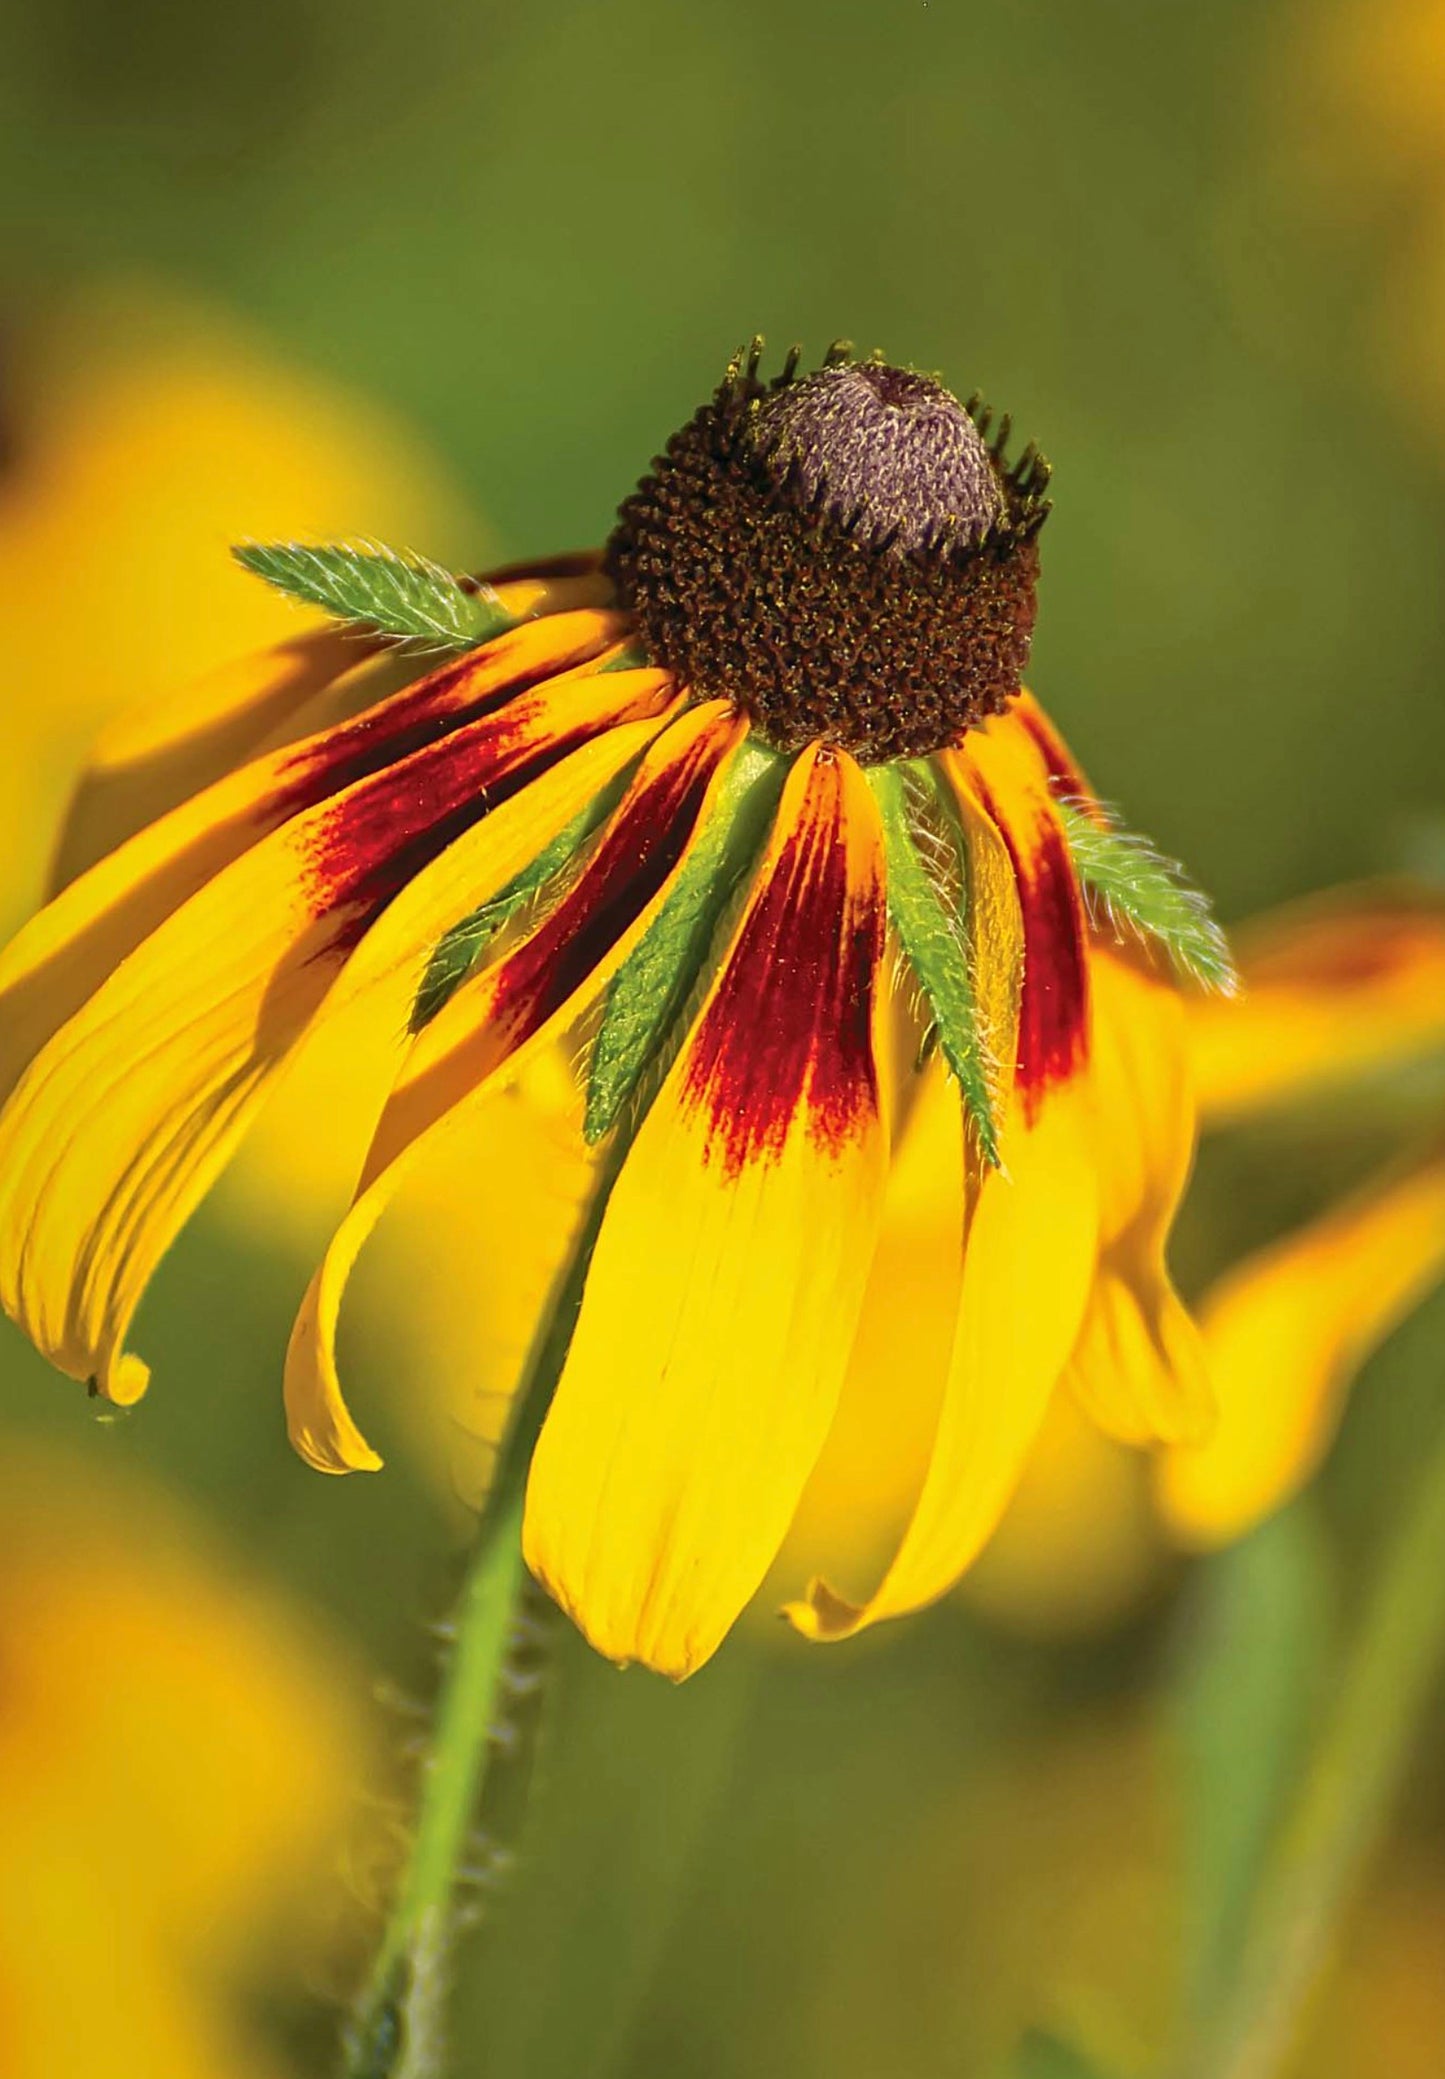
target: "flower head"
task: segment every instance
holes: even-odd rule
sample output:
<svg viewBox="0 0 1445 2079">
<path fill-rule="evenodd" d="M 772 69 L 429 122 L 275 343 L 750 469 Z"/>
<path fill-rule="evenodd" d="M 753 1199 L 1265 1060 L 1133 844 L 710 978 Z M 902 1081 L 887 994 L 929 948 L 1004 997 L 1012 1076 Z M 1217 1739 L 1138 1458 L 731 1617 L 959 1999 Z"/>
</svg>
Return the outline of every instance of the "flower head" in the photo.
<svg viewBox="0 0 1445 2079">
<path fill-rule="evenodd" d="M 1011 466 L 986 414 L 912 372 L 842 357 L 762 383 L 754 349 L 624 504 L 606 552 L 471 581 L 381 549 L 250 548 L 249 567 L 365 629 L 349 652 L 327 631 L 265 658 L 223 710 L 171 708 L 155 747 L 169 774 L 194 750 L 197 789 L 160 816 L 138 771 L 139 828 L 64 889 L 0 960 L 0 1300 L 59 1366 L 123 1403 L 147 1383 L 127 1334 L 144 1283 L 291 1053 L 364 990 L 394 1004 L 398 1059 L 356 1195 L 302 1304 L 286 1368 L 291 1436 L 312 1464 L 334 1472 L 380 1464 L 342 1399 L 334 1337 L 348 1270 L 401 1175 L 484 1094 L 557 1039 L 581 1037 L 582 1131 L 606 1153 L 581 1305 L 531 1465 L 525 1532 L 528 1562 L 602 1651 L 683 1675 L 711 1653 L 775 1557 L 832 1427 L 874 1259 L 891 1162 L 917 1131 L 943 1132 L 956 1156 L 955 1335 L 942 1373 L 929 1467 L 900 1548 L 876 1592 L 853 1603 L 818 1581 L 791 1614 L 811 1636 L 840 1636 L 936 1597 L 969 1565 L 998 1520 L 1060 1376 L 1082 1376 L 1094 1415 L 1131 1439 L 1197 1435 L 1210 1414 L 1191 1327 L 1170 1286 L 1162 1253 L 1194 1133 L 1174 967 L 1222 982 L 1228 961 L 1200 900 L 1146 847 L 1111 824 L 1021 678 L 1028 653 L 1047 467 L 1031 452 Z M 455 653 L 424 671 L 419 645 Z"/>
</svg>

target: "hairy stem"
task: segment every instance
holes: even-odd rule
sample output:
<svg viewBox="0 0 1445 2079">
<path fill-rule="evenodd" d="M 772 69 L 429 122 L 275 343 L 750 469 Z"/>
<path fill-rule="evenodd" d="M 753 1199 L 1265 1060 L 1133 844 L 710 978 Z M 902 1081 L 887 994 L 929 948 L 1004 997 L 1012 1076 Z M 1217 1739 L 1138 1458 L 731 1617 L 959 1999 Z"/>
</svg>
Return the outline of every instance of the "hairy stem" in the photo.
<svg viewBox="0 0 1445 2079">
<path fill-rule="evenodd" d="M 521 1552 L 521 1525 L 527 1468 L 566 1357 L 603 1213 L 624 1149 L 611 1149 L 567 1263 L 560 1274 L 533 1348 L 498 1461 L 454 1619 L 454 1643 L 435 1709 L 429 1755 L 422 1776 L 411 1849 L 373 1967 L 347 2033 L 342 2079 L 440 2079 L 444 2059 L 447 1982 L 454 1936 L 457 1882 L 488 1771 L 507 1663 L 525 1578 Z"/>
</svg>

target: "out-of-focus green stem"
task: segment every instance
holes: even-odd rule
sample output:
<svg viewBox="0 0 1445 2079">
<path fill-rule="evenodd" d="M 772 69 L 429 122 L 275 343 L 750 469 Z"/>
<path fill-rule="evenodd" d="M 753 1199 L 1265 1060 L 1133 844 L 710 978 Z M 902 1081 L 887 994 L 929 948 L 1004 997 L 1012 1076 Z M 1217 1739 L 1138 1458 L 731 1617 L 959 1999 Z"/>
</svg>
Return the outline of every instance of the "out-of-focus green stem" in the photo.
<svg viewBox="0 0 1445 2079">
<path fill-rule="evenodd" d="M 605 1205 L 623 1152 L 619 1145 L 609 1153 L 569 1258 L 556 1283 L 501 1451 L 454 1620 L 454 1642 L 438 1700 L 421 1786 L 410 1854 L 388 1918 L 380 1949 L 347 2033 L 342 2079 L 436 2079 L 443 2069 L 447 1977 L 454 1932 L 457 1881 L 486 1777 L 522 1580 L 521 1523 L 528 1465 L 567 1354 Z"/>
<path fill-rule="evenodd" d="M 1416 1494 L 1391 1544 L 1294 1804 L 1272 1852 L 1230 1992 L 1222 2005 L 1218 2027 L 1183 2060 L 1185 2079 L 1275 2079 L 1294 2045 L 1299 2020 L 1329 1954 L 1332 1937 L 1391 1809 L 1422 1714 L 1445 1660 L 1445 1434 L 1443 1430 L 1421 1472 Z"/>
</svg>

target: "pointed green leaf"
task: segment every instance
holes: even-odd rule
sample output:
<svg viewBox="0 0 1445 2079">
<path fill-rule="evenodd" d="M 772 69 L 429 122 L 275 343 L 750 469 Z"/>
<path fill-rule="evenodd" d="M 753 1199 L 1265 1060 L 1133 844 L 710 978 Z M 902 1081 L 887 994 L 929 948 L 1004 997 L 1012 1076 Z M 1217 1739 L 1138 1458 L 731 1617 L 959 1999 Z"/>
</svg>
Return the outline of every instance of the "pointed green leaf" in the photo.
<svg viewBox="0 0 1445 2079">
<path fill-rule="evenodd" d="M 421 556 L 376 545 L 275 543 L 240 545 L 231 552 L 243 567 L 291 597 L 320 607 L 338 619 L 401 640 L 458 653 L 493 638 L 514 624 L 490 587 L 467 588 L 443 568 Z"/>
<path fill-rule="evenodd" d="M 566 868 L 621 795 L 625 777 L 607 787 L 503 889 L 451 928 L 435 946 L 414 1000 L 409 1029 L 414 1034 L 426 1028 L 479 964 L 487 949 L 524 906 L 542 891 L 549 880 Z"/>
<path fill-rule="evenodd" d="M 1112 824 L 1102 824 L 1076 804 L 1064 803 L 1060 812 L 1076 870 L 1091 906 L 1117 927 L 1123 925 L 1162 946 L 1179 973 L 1207 988 L 1233 994 L 1237 979 L 1226 937 L 1211 913 L 1208 898 L 1188 881 L 1181 866 L 1158 853 L 1146 838 Z"/>
<path fill-rule="evenodd" d="M 584 1131 L 593 1144 L 608 1132 L 653 1061 L 696 984 L 720 918 L 736 886 L 754 862 L 775 808 L 787 763 L 775 754 L 747 739 L 732 757 L 713 813 L 695 839 L 671 891 L 651 926 L 620 968 L 608 992 L 602 1020 L 591 1051 Z"/>
<path fill-rule="evenodd" d="M 886 845 L 888 909 L 910 964 L 924 994 L 945 1060 L 956 1078 L 986 1161 L 998 1164 L 998 1143 L 987 1057 L 978 1024 L 966 924 L 966 868 L 963 847 L 926 768 L 905 772 L 897 766 L 881 765 L 868 769 L 868 778 L 880 811 Z M 910 779 L 917 790 L 910 800 Z"/>
</svg>

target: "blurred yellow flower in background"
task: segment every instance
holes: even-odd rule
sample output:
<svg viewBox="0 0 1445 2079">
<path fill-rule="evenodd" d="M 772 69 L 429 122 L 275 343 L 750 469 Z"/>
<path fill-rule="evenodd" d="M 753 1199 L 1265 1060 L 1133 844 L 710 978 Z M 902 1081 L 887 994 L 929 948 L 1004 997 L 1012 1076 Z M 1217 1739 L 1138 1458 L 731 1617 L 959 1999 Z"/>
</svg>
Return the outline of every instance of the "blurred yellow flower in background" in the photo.
<svg viewBox="0 0 1445 2079">
<path fill-rule="evenodd" d="M 0 1485 L 0 1668 L 0 2071 L 6 2079 L 263 2079 L 286 2068 L 245 2021 L 244 2001 L 304 1992 L 303 1975 L 321 1969 L 332 1930 L 317 1915 L 318 1897 L 334 1915 L 342 1833 L 350 1819 L 363 1761 L 355 1685 L 341 1658 L 313 1627 L 244 1578 L 234 1556 L 209 1549 L 170 1498 L 111 1469 L 101 1483 L 64 1454 L 11 1446 Z"/>
<path fill-rule="evenodd" d="M 1213 1544 L 1240 1534 L 1288 1499 L 1312 1475 L 1332 1436 L 1350 1380 L 1376 1347 L 1445 1273 L 1445 1120 L 1344 1202 L 1236 1266 L 1205 1297 L 1199 1314 L 1219 1409 L 1218 1428 L 1203 1446 L 1169 1452 L 1161 1462 L 1159 1494 L 1172 1533 L 1189 1543 Z M 1445 896 L 1406 884 L 1347 889 L 1272 913 L 1239 937 L 1244 994 L 1223 1013 L 1201 1001 L 1191 1013 L 1204 1122 L 1225 1125 L 1312 1095 L 1334 1095 L 1341 1105 L 1361 1078 L 1445 1051 Z"/>
<path fill-rule="evenodd" d="M 230 542 L 251 534 L 385 530 L 402 542 L 422 534 L 445 544 L 462 536 L 467 517 L 437 464 L 378 410 L 282 363 L 241 327 L 164 288 L 118 283 L 78 291 L 13 337 L 5 403 L 8 453 L 0 481 L 0 590 L 6 601 L 7 687 L 0 719 L 0 914 L 13 921 L 37 896 L 58 808 L 97 729 L 122 711 L 164 696 L 253 647 L 299 634 L 309 618 L 246 578 L 225 553 Z"/>
</svg>

